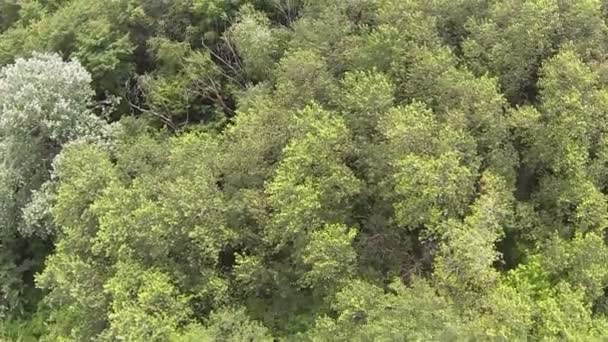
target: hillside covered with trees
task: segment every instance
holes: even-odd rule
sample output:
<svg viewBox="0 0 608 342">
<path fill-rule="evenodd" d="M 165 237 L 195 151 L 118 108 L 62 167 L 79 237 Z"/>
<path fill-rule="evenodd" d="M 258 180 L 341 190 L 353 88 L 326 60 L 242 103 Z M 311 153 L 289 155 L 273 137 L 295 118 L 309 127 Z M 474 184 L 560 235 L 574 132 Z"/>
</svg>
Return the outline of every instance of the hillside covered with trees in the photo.
<svg viewBox="0 0 608 342">
<path fill-rule="evenodd" d="M 591 0 L 0 0 L 0 340 L 5 341 L 532 341 L 596 341 L 608 336 L 608 1 Z"/>
</svg>

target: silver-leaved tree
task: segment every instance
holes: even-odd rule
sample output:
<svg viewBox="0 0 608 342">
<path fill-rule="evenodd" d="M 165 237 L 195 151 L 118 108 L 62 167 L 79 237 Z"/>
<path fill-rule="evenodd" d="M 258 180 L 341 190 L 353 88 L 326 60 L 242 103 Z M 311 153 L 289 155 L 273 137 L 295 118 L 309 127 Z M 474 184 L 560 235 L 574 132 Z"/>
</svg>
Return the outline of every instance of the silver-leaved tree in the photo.
<svg viewBox="0 0 608 342">
<path fill-rule="evenodd" d="M 0 70 L 0 280 L 0 317 L 3 311 L 15 309 L 21 305 L 21 293 L 28 290 L 21 284 L 22 277 L 36 266 L 36 254 L 30 251 L 33 245 L 38 245 L 53 232 L 46 203 L 49 198 L 52 161 L 64 145 L 79 139 L 91 140 L 101 137 L 105 122 L 94 114 L 93 101 L 94 92 L 90 86 L 91 76 L 78 61 L 65 61 L 57 54 L 34 54 L 30 59 L 20 59 Z"/>
</svg>

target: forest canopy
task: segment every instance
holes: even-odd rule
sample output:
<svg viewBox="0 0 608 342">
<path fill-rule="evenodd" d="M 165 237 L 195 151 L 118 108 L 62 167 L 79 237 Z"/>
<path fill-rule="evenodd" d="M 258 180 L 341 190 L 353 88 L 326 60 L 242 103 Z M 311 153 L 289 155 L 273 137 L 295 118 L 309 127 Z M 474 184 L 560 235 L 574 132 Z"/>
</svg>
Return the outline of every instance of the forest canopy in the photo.
<svg viewBox="0 0 608 342">
<path fill-rule="evenodd" d="M 608 1 L 597 0 L 0 0 L 0 341 L 16 341 L 563 341 L 593 341 L 608 337 Z"/>
</svg>

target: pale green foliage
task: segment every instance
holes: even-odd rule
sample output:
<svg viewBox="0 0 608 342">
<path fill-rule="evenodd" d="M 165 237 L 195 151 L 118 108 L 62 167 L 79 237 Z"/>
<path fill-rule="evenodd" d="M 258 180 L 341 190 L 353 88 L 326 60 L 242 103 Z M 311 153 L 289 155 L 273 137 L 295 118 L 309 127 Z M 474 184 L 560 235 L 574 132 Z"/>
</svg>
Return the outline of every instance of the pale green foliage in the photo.
<svg viewBox="0 0 608 342">
<path fill-rule="evenodd" d="M 472 193 L 473 175 L 468 168 L 460 165 L 457 154 L 450 153 L 442 155 L 437 158 L 422 158 L 411 155 L 405 157 L 397 162 L 395 178 L 396 185 L 395 192 L 400 198 L 395 205 L 396 219 L 400 225 L 414 229 L 425 225 L 432 231 L 436 230 L 435 226 L 441 221 L 451 218 L 456 218 L 464 215 L 470 197 Z"/>
<path fill-rule="evenodd" d="M 46 13 L 34 9 L 30 6 L 25 6 L 25 19 L 31 21 L 28 26 L 15 26 L 3 33 L 0 42 L 0 65 L 10 62 L 16 58 L 29 56 L 34 51 L 54 51 L 61 52 L 68 56 L 75 57 L 82 62 L 93 76 L 95 85 L 114 92 L 123 85 L 128 73 L 132 68 L 128 60 L 133 48 L 128 35 L 115 27 L 115 23 L 125 9 L 126 1 L 117 1 L 106 4 L 80 0 L 68 2 L 56 11 Z"/>
<path fill-rule="evenodd" d="M 400 226 L 415 229 L 425 226 L 431 232 L 436 232 L 439 223 L 446 219 L 463 217 L 472 198 L 477 170 L 475 168 L 475 146 L 470 143 L 470 137 L 457 129 L 437 122 L 434 113 L 418 102 L 408 106 L 391 109 L 382 119 L 380 127 L 387 140 L 386 151 L 392 166 L 394 189 L 394 204 L 396 221 Z"/>
<path fill-rule="evenodd" d="M 408 0 L 379 0 L 378 21 L 381 24 L 389 25 L 397 29 L 403 35 L 406 40 L 411 41 L 417 44 L 432 47 L 439 45 L 440 40 L 437 31 L 435 18 L 424 13 L 424 2 Z"/>
<path fill-rule="evenodd" d="M 482 18 L 487 15 L 488 9 L 494 3 L 484 0 L 436 0 L 438 1 L 427 2 L 424 4 L 425 12 L 435 17 L 437 23 L 438 31 L 444 42 L 457 50 L 469 33 L 465 27 L 467 22 L 473 18 Z"/>
<path fill-rule="evenodd" d="M 514 166 L 518 159 L 511 143 L 508 139 L 509 134 L 506 118 L 504 114 L 505 99 L 500 93 L 496 79 L 485 76 L 476 77 L 468 70 L 458 67 L 455 59 L 451 51 L 445 48 L 433 49 L 426 47 L 413 47 L 416 53 L 410 58 L 395 66 L 392 72 L 394 79 L 398 80 L 396 87 L 398 99 L 405 99 L 424 103 L 435 112 L 439 120 L 447 122 L 451 126 L 449 134 L 454 134 L 453 130 L 469 133 L 475 140 L 477 153 L 485 165 L 506 178 L 510 183 L 514 183 Z M 460 139 L 469 142 L 466 138 Z"/>
<path fill-rule="evenodd" d="M 537 325 L 537 336 L 577 340 L 581 339 L 586 340 L 594 340 L 601 339 L 608 327 L 608 322 L 604 317 L 594 318 L 591 310 L 588 304 L 584 300 L 584 291 L 574 289 L 564 283 L 560 283 L 552 290 L 553 296 L 539 300 L 537 304 L 541 317 Z"/>
<path fill-rule="evenodd" d="M 511 212 L 509 196 L 503 180 L 491 174 L 485 173 L 482 178 L 481 182 L 482 194 L 471 207 L 471 213 L 465 218 L 463 223 L 452 220 L 447 222 L 447 227 L 443 227 L 444 231 L 443 241 L 435 261 L 435 276 L 441 284 L 458 293 L 456 298 L 460 300 L 466 299 L 458 296 L 466 295 L 469 290 L 474 297 L 476 292 L 482 293 L 497 285 L 499 274 L 492 266 L 499 258 L 499 254 L 495 249 L 494 244 L 504 236 L 504 226 L 509 223 Z"/>
<path fill-rule="evenodd" d="M 463 49 L 469 64 L 476 73 L 481 74 L 489 72 L 496 76 L 500 77 L 502 87 L 507 98 L 519 102 L 527 96 L 526 92 L 535 85 L 533 77 L 542 59 L 547 57 L 551 54 L 553 46 L 552 36 L 559 26 L 559 13 L 558 2 L 553 0 L 508 0 L 494 3 L 490 8 L 488 18 L 472 20 L 467 24 L 467 28 L 471 33 L 469 37 L 463 44 Z"/>
<path fill-rule="evenodd" d="M 232 192 L 239 188 L 253 188 L 263 186 L 264 182 L 272 176 L 272 172 L 281 158 L 283 149 L 294 133 L 293 113 L 276 106 L 264 89 L 252 88 L 246 98 L 250 97 L 250 103 L 242 103 L 239 109 L 239 113 L 233 124 L 225 131 L 224 136 L 226 143 L 226 153 L 233 158 L 224 158 L 224 165 L 226 185 L 226 190 Z"/>
<path fill-rule="evenodd" d="M 126 141 L 117 148 L 118 161 L 116 165 L 111 162 L 107 153 L 92 145 L 75 145 L 65 150 L 58 160 L 56 174 L 61 182 L 58 188 L 53 214 L 62 228 L 63 237 L 56 255 L 50 259 L 47 268 L 38 279 L 40 286 L 50 290 L 49 300 L 58 300 L 80 312 L 81 324 L 88 327 L 70 333 L 77 339 L 101 333 L 109 340 L 124 336 L 128 339 L 152 339 L 165 340 L 187 317 L 188 306 L 185 295 L 171 302 L 184 288 L 198 301 L 211 303 L 222 300 L 220 293 L 225 290 L 225 283 L 212 272 L 218 261 L 218 254 L 233 238 L 231 232 L 219 223 L 222 219 L 222 201 L 217 192 L 212 155 L 216 149 L 213 137 L 193 133 L 169 141 L 166 154 L 151 156 L 155 149 L 145 135 L 134 141 Z M 77 258 L 91 270 L 81 292 L 70 292 L 67 274 L 75 265 L 69 260 Z M 96 299 L 96 307 L 103 306 L 104 300 L 111 305 L 107 317 L 97 315 L 81 302 L 87 301 L 87 291 L 104 294 L 105 300 Z M 193 276 L 195 271 L 204 283 L 184 281 L 185 274 Z M 137 164 L 131 163 L 138 154 L 143 157 L 148 156 L 147 163 Z M 112 260 L 118 265 L 115 270 L 105 268 L 103 260 Z M 169 312 L 153 310 L 164 310 L 155 300 L 162 301 Z M 157 266 L 149 273 L 142 269 L 148 265 Z M 141 271 L 141 277 L 131 273 L 135 270 Z M 109 292 L 95 289 L 99 287 L 108 288 Z M 110 330 L 101 331 L 107 323 Z M 129 297 L 131 293 L 137 293 L 136 298 Z"/>
<path fill-rule="evenodd" d="M 356 260 L 356 253 L 352 247 L 352 243 L 357 234 L 356 230 L 348 228 L 342 225 L 328 225 L 319 230 L 312 233 L 310 241 L 303 251 L 303 261 L 312 268 L 306 273 L 302 281 L 303 285 L 324 287 L 335 282 L 343 282 L 347 280 L 352 273 L 354 264 Z"/>
<path fill-rule="evenodd" d="M 347 121 L 356 136 L 369 136 L 375 134 L 378 118 L 392 106 L 394 101 L 394 86 L 391 82 L 385 75 L 375 72 L 352 72 L 345 75 L 341 85 L 342 87 L 340 97 L 339 108 L 345 113 Z"/>
<path fill-rule="evenodd" d="M 77 144 L 65 149 L 55 162 L 55 172 L 60 183 L 55 196 L 56 203 L 52 208 L 53 217 L 60 228 L 60 236 L 64 237 L 57 247 L 57 253 L 47 259 L 45 271 L 37 277 L 37 285 L 50 291 L 45 300 L 51 308 L 55 309 L 52 317 L 62 322 L 51 329 L 49 340 L 58 339 L 62 337 L 76 339 L 91 338 L 99 333 L 105 323 L 106 317 L 99 315 L 99 311 L 104 311 L 107 304 L 107 299 L 103 290 L 104 272 L 100 274 L 97 263 L 89 256 L 96 230 L 96 217 L 90 207 L 108 184 L 116 181 L 117 176 L 113 169 L 106 152 L 95 146 L 86 144 Z M 79 284 L 77 288 L 72 286 L 72 282 Z"/>
<path fill-rule="evenodd" d="M 348 215 L 348 204 L 350 199 L 359 191 L 360 183 L 343 161 L 349 152 L 350 142 L 348 131 L 343 121 L 336 117 L 331 117 L 332 113 L 323 110 L 313 105 L 301 111 L 298 118 L 302 135 L 292 140 L 285 149 L 283 159 L 279 165 L 275 176 L 266 189 L 269 203 L 276 211 L 272 220 L 271 229 L 268 233 L 272 239 L 282 245 L 292 240 L 299 244 L 303 233 L 322 226 L 327 223 L 339 223 L 344 221 Z"/>
<path fill-rule="evenodd" d="M 382 72 L 389 72 L 396 63 L 395 59 L 405 54 L 410 45 L 393 26 L 386 25 L 380 25 L 379 27 L 354 39 L 353 46 L 344 57 L 348 63 L 353 69 L 370 71 L 376 69 Z"/>
<path fill-rule="evenodd" d="M 603 105 L 603 94 L 598 85 L 598 80 L 589 67 L 583 63 L 573 50 L 567 48 L 546 62 L 542 69 L 542 77 L 539 82 L 542 104 L 538 111 L 530 108 L 521 109 L 512 117 L 521 137 L 530 147 L 524 154 L 524 160 L 541 173 L 545 170 L 551 171 L 540 178 L 540 188 L 535 198 L 541 202 L 546 213 L 544 217 L 548 224 L 564 233 L 575 230 L 603 230 L 607 225 L 605 212 L 606 204 L 606 197 L 596 186 L 601 183 L 595 180 L 598 174 L 603 174 L 602 145 L 606 132 L 603 122 L 606 115 Z M 572 225 L 564 224 L 571 221 Z"/>
<path fill-rule="evenodd" d="M 90 226 L 96 224 L 95 217 L 90 207 L 102 194 L 103 190 L 110 184 L 116 182 L 117 176 L 109 159 L 108 153 L 93 145 L 85 144 L 74 144 L 63 150 L 54 163 L 55 175 L 60 182 L 56 194 L 56 203 L 52 208 L 54 220 L 62 227 L 63 233 L 68 234 L 75 233 L 88 240 L 92 238 L 95 234 L 86 234 L 87 229 L 94 228 Z"/>
<path fill-rule="evenodd" d="M 324 59 L 319 54 L 312 50 L 298 50 L 294 51 L 288 51 L 284 57 L 280 60 L 278 67 L 275 73 L 276 81 L 276 97 L 278 102 L 287 107 L 296 109 L 301 108 L 312 102 L 316 102 L 322 104 L 330 103 L 332 96 L 336 91 L 336 81 L 329 71 L 329 67 Z"/>
<path fill-rule="evenodd" d="M 172 283 L 169 276 L 156 270 L 145 270 L 142 265 L 134 264 L 118 264 L 116 275 L 106 283 L 105 288 L 112 299 L 112 308 L 108 316 L 110 321 L 110 328 L 102 335 L 101 340 L 110 340 L 123 339 L 137 341 L 147 340 L 152 341 L 166 341 L 179 325 L 183 321 L 190 315 L 186 297 L 180 294 Z"/>
<path fill-rule="evenodd" d="M 602 0 L 569 0 L 567 1 L 560 1 L 561 25 L 559 35 L 559 40 L 568 43 L 572 43 L 577 53 L 586 60 L 595 59 L 602 60 L 606 52 L 607 46 L 605 40 L 608 33 L 608 29 L 601 11 L 602 4 Z"/>
<path fill-rule="evenodd" d="M 404 107 L 393 108 L 382 118 L 379 126 L 380 130 L 388 141 L 389 147 L 389 152 L 395 154 L 395 158 L 409 154 L 432 154 L 439 149 L 439 144 L 436 132 L 440 130 L 440 126 L 435 117 L 434 113 L 421 103 L 416 102 L 411 105 Z"/>
<path fill-rule="evenodd" d="M 214 153 L 215 145 L 211 137 L 194 134 L 172 140 L 168 154 L 161 157 L 161 163 L 153 176 L 142 174 L 129 184 L 111 183 L 93 208 L 99 216 L 99 230 L 93 250 L 107 256 L 121 259 L 127 257 L 147 262 L 164 259 L 179 250 L 181 241 L 186 241 L 199 251 L 197 262 L 214 264 L 218 251 L 231 239 L 231 232 L 221 224 L 222 200 L 218 192 L 214 174 L 213 158 L 206 159 Z M 200 163 L 207 159 L 209 163 Z M 190 163 L 190 167 L 183 163 Z"/>
<path fill-rule="evenodd" d="M 97 335 L 105 325 L 106 317 L 98 314 L 105 311 L 107 304 L 107 299 L 103 289 L 103 280 L 94 264 L 71 252 L 70 255 L 62 254 L 54 255 L 48 258 L 45 272 L 37 278 L 37 285 L 52 291 L 45 299 L 46 304 L 53 310 L 50 318 L 59 322 L 51 327 L 48 341 L 61 338 L 70 339 L 90 339 Z M 68 251 L 69 246 L 65 243 L 57 248 L 61 251 Z"/>
<path fill-rule="evenodd" d="M 546 272 L 553 274 L 569 283 L 573 288 L 583 290 L 588 299 L 592 302 L 603 295 L 603 290 L 608 282 L 608 274 L 603 266 L 608 261 L 608 249 L 603 242 L 601 237 L 594 233 L 577 234 L 572 241 L 565 241 L 556 237 L 546 248 L 544 264 L 544 268 Z"/>
<path fill-rule="evenodd" d="M 351 43 L 352 34 L 355 28 L 354 24 L 349 20 L 348 13 L 349 9 L 353 3 L 352 1 L 345 1 L 341 2 L 320 0 L 322 1 L 303 1 L 308 3 L 304 11 L 311 14 L 302 17 L 292 24 L 293 32 L 289 45 L 294 50 L 308 50 L 315 51 L 327 61 L 329 69 L 334 72 L 339 72 L 348 68 L 347 58 L 346 54 Z M 294 0 L 286 0 L 289 2 Z"/>
<path fill-rule="evenodd" d="M 243 341 L 258 342 L 270 342 L 274 340 L 270 334 L 267 328 L 257 322 L 250 319 L 243 308 L 225 308 L 221 310 L 212 312 L 207 322 L 207 326 L 205 327 L 195 325 L 189 326 L 183 334 L 173 338 L 171 341 L 180 342 L 194 342 L 212 340 L 216 341 L 235 342 Z"/>
<path fill-rule="evenodd" d="M 488 295 L 478 303 L 480 309 L 479 311 L 484 313 L 476 317 L 472 318 L 467 330 L 470 332 L 471 339 L 482 340 L 525 340 L 531 338 L 531 330 L 534 324 L 535 315 L 534 304 L 530 294 L 502 283 L 495 287 L 490 289 Z"/>
<path fill-rule="evenodd" d="M 594 315 L 591 307 L 586 299 L 585 289 L 581 283 L 571 285 L 559 278 L 567 273 L 550 273 L 553 267 L 560 268 L 559 262 L 566 261 L 555 254 L 548 257 L 547 265 L 543 256 L 533 255 L 527 263 L 510 272 L 504 282 L 513 289 L 513 295 L 521 305 L 522 314 L 531 315 L 534 320 L 528 329 L 528 338 L 571 339 L 596 340 L 605 331 L 607 322 L 604 317 Z M 580 245 L 584 240 L 591 241 L 596 238 L 592 237 L 588 239 L 577 239 L 576 245 Z M 564 246 L 564 241 L 557 244 Z M 574 256 L 573 261 L 578 257 Z"/>
<path fill-rule="evenodd" d="M 464 127 L 462 115 L 454 115 L 449 122 L 443 123 L 438 120 L 437 115 L 421 102 L 415 102 L 408 106 L 392 108 L 380 118 L 379 127 L 382 134 L 386 139 L 386 152 L 394 162 L 408 155 L 433 156 L 438 157 L 447 153 L 455 153 L 457 158 L 465 161 L 471 171 L 476 171 L 478 163 L 477 148 L 474 138 L 468 133 Z"/>
<path fill-rule="evenodd" d="M 487 18 L 476 18 L 468 22 L 466 26 L 470 32 L 470 37 L 463 43 L 463 49 L 469 65 L 479 74 L 487 72 L 499 77 L 507 98 L 515 102 L 520 102 L 527 99 L 531 100 L 535 92 L 536 75 L 542 60 L 549 57 L 555 52 L 556 48 L 566 44 L 572 44 L 575 50 L 586 59 L 601 59 L 606 49 L 604 42 L 608 28 L 600 14 L 601 2 L 596 0 L 579 1 L 528 0 L 497 2 L 491 6 Z"/>
<path fill-rule="evenodd" d="M 228 39 L 233 42 L 239 55 L 243 60 L 243 65 L 245 73 L 253 80 L 262 80 L 267 79 L 270 74 L 279 51 L 278 39 L 270 27 L 270 23 L 267 17 L 263 13 L 255 11 L 252 7 L 246 6 L 241 9 L 240 17 L 236 23 L 231 26 L 230 30 L 227 34 Z"/>
<path fill-rule="evenodd" d="M 589 149 L 593 138 L 595 120 L 600 119 L 596 113 L 597 109 L 593 107 L 596 83 L 597 82 L 588 66 L 583 64 L 575 53 L 569 50 L 565 50 L 547 62 L 542 69 L 542 77 L 539 83 L 541 89 L 543 116 L 547 131 L 552 132 L 548 137 L 554 137 L 550 144 L 543 148 L 548 149 L 540 158 L 552 162 L 551 168 L 556 172 L 573 174 L 587 162 Z M 568 127 L 568 134 L 558 134 L 563 127 Z"/>
<path fill-rule="evenodd" d="M 441 297 L 437 296 L 432 287 L 424 281 L 417 280 L 410 289 L 399 283 L 393 283 L 390 288 L 391 292 L 385 294 L 382 289 L 370 284 L 360 281 L 355 281 L 343 288 L 337 295 L 332 307 L 337 314 L 336 320 L 326 317 L 319 318 L 311 335 L 312 341 L 323 341 L 327 340 L 342 341 L 361 341 L 378 340 L 387 341 L 403 339 L 418 341 L 452 339 L 458 336 L 460 323 L 456 313 L 450 302 Z"/>
</svg>

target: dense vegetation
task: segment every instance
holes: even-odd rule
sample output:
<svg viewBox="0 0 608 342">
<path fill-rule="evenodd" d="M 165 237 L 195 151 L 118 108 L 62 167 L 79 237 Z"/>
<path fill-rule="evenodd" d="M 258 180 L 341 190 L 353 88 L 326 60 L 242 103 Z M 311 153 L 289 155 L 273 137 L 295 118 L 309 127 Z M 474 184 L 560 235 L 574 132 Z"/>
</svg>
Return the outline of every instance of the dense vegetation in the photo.
<svg viewBox="0 0 608 342">
<path fill-rule="evenodd" d="M 608 2 L 591 0 L 0 0 L 0 341 L 411 341 L 599 340 L 608 333 Z"/>
</svg>

